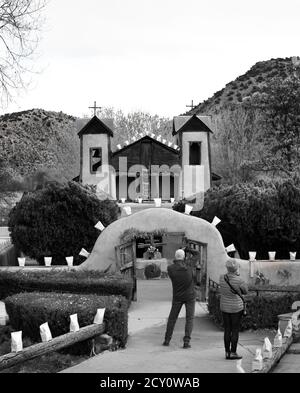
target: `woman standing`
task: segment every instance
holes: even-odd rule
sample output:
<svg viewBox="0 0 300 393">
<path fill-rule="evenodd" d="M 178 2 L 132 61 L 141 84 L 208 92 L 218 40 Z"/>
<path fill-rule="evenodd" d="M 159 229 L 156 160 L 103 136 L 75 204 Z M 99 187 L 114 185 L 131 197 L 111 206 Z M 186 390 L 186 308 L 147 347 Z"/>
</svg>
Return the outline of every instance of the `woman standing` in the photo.
<svg viewBox="0 0 300 393">
<path fill-rule="evenodd" d="M 246 284 L 239 276 L 239 264 L 236 259 L 231 258 L 226 262 L 227 274 L 220 276 L 220 284 L 221 302 L 220 307 L 222 312 L 224 327 L 224 335 L 225 355 L 226 359 L 241 359 L 242 357 L 237 354 L 237 348 L 241 319 L 243 314 L 244 304 L 241 296 L 247 293 L 248 289 Z"/>
</svg>

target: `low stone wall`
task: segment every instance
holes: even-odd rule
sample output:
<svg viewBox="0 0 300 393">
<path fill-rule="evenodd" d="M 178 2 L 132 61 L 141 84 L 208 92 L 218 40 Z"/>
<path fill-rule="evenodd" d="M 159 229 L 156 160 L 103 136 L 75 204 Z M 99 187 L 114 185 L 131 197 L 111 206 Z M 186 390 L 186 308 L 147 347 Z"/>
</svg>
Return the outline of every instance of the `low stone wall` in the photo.
<svg viewBox="0 0 300 393">
<path fill-rule="evenodd" d="M 300 260 L 293 261 L 287 260 L 282 260 L 270 261 L 266 260 L 258 261 L 251 262 L 246 260 L 239 260 L 240 264 L 240 272 L 241 276 L 245 281 L 249 283 L 254 284 L 257 279 L 257 273 L 262 273 L 268 284 L 274 285 L 287 286 L 293 286 L 300 285 Z M 213 277 L 210 277 L 217 282 Z M 259 282 L 262 284 L 264 282 Z"/>
</svg>

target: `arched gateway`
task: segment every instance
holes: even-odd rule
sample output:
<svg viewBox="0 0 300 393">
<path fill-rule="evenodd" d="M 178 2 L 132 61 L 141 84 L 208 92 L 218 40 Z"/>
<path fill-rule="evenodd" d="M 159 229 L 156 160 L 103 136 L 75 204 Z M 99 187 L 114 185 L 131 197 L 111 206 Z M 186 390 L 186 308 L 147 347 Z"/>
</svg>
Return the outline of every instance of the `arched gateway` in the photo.
<svg viewBox="0 0 300 393">
<path fill-rule="evenodd" d="M 169 263 L 171 263 L 176 249 L 182 246 L 187 245 L 199 251 L 199 283 L 202 287 L 201 292 L 204 298 L 206 293 L 208 277 L 217 281 L 228 257 L 219 231 L 211 224 L 204 220 L 188 215 L 183 214 L 170 209 L 162 208 L 150 208 L 120 219 L 113 223 L 103 231 L 97 240 L 93 249 L 89 257 L 79 268 L 82 269 L 97 270 L 115 272 L 121 271 L 126 272 L 127 269 L 134 272 L 134 277 L 136 277 L 135 272 L 137 257 L 142 257 L 146 247 L 150 244 L 149 240 L 160 250 L 161 257 Z M 144 234 L 149 235 L 148 241 Z M 140 238 L 142 233 L 144 239 Z"/>
</svg>

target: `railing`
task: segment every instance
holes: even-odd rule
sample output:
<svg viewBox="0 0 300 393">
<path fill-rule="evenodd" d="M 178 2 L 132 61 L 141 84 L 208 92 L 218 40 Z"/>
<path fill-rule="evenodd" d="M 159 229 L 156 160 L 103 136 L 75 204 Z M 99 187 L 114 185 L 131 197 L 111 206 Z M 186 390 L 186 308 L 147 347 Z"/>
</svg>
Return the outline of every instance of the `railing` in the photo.
<svg viewBox="0 0 300 393">
<path fill-rule="evenodd" d="M 209 288 L 219 289 L 220 285 L 210 278 L 209 279 Z"/>
<path fill-rule="evenodd" d="M 104 333 L 105 331 L 105 323 L 99 325 L 95 324 L 87 326 L 82 328 L 76 332 L 72 332 L 56 337 L 49 341 L 32 345 L 32 346 L 24 348 L 22 351 L 15 353 L 11 353 L 1 356 L 0 357 L 0 370 L 2 370 L 15 366 L 24 362 L 25 361 L 44 355 L 48 353 L 62 349 L 70 346 L 74 344 L 88 339 L 92 339 Z"/>
</svg>

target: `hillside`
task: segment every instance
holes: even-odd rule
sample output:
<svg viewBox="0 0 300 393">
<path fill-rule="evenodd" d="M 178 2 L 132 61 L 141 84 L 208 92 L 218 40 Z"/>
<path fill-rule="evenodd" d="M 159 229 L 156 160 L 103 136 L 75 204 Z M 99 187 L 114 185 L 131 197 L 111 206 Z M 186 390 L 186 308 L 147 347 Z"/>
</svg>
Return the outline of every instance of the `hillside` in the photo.
<svg viewBox="0 0 300 393">
<path fill-rule="evenodd" d="M 261 86 L 273 77 L 278 77 L 284 79 L 293 72 L 294 68 L 293 57 L 288 58 L 280 58 L 264 61 L 260 61 L 250 68 L 245 74 L 240 76 L 233 81 L 227 84 L 222 90 L 218 91 L 211 97 L 199 104 L 192 110 L 186 113 L 189 114 L 210 114 L 212 115 L 227 107 L 235 106 L 242 102 L 245 97 L 253 95 L 255 92 L 260 90 Z"/>
<path fill-rule="evenodd" d="M 78 120 L 74 117 L 65 114 L 61 112 L 57 113 L 38 109 L 34 109 L 26 111 L 13 113 L 0 116 L 0 156 L 4 163 L 6 169 L 12 177 L 17 178 L 33 174 L 37 169 L 44 168 L 50 168 L 60 173 L 63 178 L 69 179 L 77 175 L 79 171 L 79 140 L 77 135 L 78 129 Z"/>
</svg>

